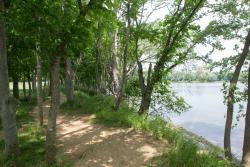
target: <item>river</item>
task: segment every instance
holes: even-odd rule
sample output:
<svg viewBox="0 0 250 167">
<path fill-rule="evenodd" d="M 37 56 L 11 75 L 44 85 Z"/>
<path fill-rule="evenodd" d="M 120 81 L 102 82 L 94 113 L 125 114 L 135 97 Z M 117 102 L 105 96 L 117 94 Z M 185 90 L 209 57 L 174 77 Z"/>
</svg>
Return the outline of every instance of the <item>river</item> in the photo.
<svg viewBox="0 0 250 167">
<path fill-rule="evenodd" d="M 205 138 L 212 143 L 221 147 L 223 147 L 223 137 L 225 121 L 226 107 L 223 103 L 223 93 L 221 92 L 222 84 L 221 82 L 217 82 L 213 83 L 175 83 L 171 85 L 171 86 L 176 93 L 184 98 L 186 102 L 193 107 L 180 115 L 174 114 L 168 115 L 173 122 L 194 133 Z M 232 133 L 231 140 L 232 150 L 236 157 L 240 158 L 242 151 L 243 140 L 244 124 L 244 118 L 241 118 L 239 122 L 235 120 L 234 123 L 238 123 L 238 125 L 232 129 Z M 239 109 L 238 105 L 236 105 L 235 110 Z"/>
</svg>

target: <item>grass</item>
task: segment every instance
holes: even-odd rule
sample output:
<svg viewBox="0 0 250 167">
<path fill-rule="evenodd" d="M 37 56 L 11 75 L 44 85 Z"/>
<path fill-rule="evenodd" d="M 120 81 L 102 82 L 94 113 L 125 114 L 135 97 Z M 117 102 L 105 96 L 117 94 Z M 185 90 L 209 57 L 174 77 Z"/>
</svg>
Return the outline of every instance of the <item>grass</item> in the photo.
<svg viewBox="0 0 250 167">
<path fill-rule="evenodd" d="M 30 113 L 31 113 L 36 104 L 36 100 L 33 95 L 33 98 L 29 101 L 21 99 L 19 101 L 17 108 L 17 112 L 16 119 L 17 117 L 18 135 L 20 151 L 20 155 L 19 157 L 15 159 L 12 157 L 6 157 L 3 152 L 4 148 L 4 140 L 0 138 L 0 166 L 3 167 L 47 167 L 46 163 L 45 162 L 45 129 L 43 128 L 38 128 L 36 123 L 32 117 Z M 56 165 L 50 167 L 68 167 L 70 166 L 70 162 L 65 163 L 67 162 L 63 160 L 65 157 L 58 156 L 58 160 Z"/>
<path fill-rule="evenodd" d="M 152 117 L 140 116 L 135 112 L 133 108 L 129 108 L 127 104 L 123 103 L 117 113 L 112 111 L 113 98 L 108 96 L 90 96 L 86 94 L 78 91 L 75 95 L 75 99 L 73 103 L 69 104 L 65 103 L 61 105 L 61 112 L 65 114 L 74 115 L 91 114 L 95 114 L 95 123 L 102 124 L 113 127 L 131 127 L 137 129 L 143 130 L 151 134 L 160 139 L 167 139 L 171 145 L 171 148 L 166 151 L 163 155 L 155 158 L 156 166 L 161 167 L 233 167 L 234 165 L 227 161 L 218 157 L 218 155 L 221 150 L 217 149 L 212 149 L 209 151 L 201 151 L 197 145 L 196 140 L 184 137 L 183 131 L 177 128 L 170 123 L 165 121 L 161 117 L 150 118 Z"/>
</svg>

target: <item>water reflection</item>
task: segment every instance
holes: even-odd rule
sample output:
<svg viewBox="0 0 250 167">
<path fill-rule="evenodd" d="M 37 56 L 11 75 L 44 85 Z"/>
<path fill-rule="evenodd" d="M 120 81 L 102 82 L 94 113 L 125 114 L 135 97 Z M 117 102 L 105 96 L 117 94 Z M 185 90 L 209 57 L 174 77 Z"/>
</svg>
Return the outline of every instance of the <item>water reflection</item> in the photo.
<svg viewBox="0 0 250 167">
<path fill-rule="evenodd" d="M 223 138 L 225 119 L 226 107 L 223 103 L 223 95 L 221 91 L 222 83 L 218 82 L 214 83 L 175 83 L 170 86 L 176 91 L 178 95 L 183 96 L 186 102 L 192 106 L 190 110 L 180 115 L 176 115 L 174 114 L 168 115 L 174 123 L 178 124 L 190 131 L 194 132 L 198 135 L 203 136 L 211 142 L 219 146 L 223 147 Z M 243 143 L 244 119 L 241 119 L 237 127 L 233 128 L 231 141 L 232 143 L 232 149 L 235 155 L 239 157 L 241 156 L 241 152 Z M 235 110 L 238 110 L 238 106 L 235 106 Z"/>
</svg>

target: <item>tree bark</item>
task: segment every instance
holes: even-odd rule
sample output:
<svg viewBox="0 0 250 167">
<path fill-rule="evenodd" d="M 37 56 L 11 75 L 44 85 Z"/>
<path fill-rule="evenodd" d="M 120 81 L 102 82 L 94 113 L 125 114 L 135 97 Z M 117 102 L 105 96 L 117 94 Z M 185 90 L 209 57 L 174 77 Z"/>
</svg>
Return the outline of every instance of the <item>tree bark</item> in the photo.
<svg viewBox="0 0 250 167">
<path fill-rule="evenodd" d="M 13 96 L 17 99 L 19 99 L 19 85 L 18 84 L 19 80 L 17 76 L 13 77 L 12 76 L 13 82 Z"/>
<path fill-rule="evenodd" d="M 46 138 L 46 160 L 48 164 L 53 164 L 56 160 L 56 121 L 57 113 L 59 109 L 60 99 L 60 88 L 59 90 L 60 82 L 60 77 L 59 79 L 60 71 L 60 55 L 54 55 L 51 60 L 51 85 L 52 89 L 51 96 L 51 105 L 48 116 L 48 122 Z"/>
<path fill-rule="evenodd" d="M 96 81 L 96 93 L 99 94 L 100 92 L 101 83 L 100 68 L 99 70 L 100 64 L 100 60 L 101 44 L 101 25 L 100 20 L 99 18 L 98 25 L 98 30 L 97 34 L 95 47 L 96 49 L 95 65 L 95 69 Z"/>
<path fill-rule="evenodd" d="M 52 75 L 50 71 L 49 73 L 49 85 L 48 92 L 48 96 L 51 96 L 52 92 L 52 84 L 51 86 Z"/>
<path fill-rule="evenodd" d="M 2 122 L 4 135 L 5 147 L 5 152 L 7 156 L 13 155 L 16 156 L 19 154 L 18 139 L 17 133 L 16 118 L 16 100 L 13 98 L 9 97 L 9 89 L 8 74 L 7 57 L 6 40 L 5 25 L 4 21 L 1 16 L 0 23 L 0 84 L 0 110 L 2 114 Z M 0 9 L 2 13 L 4 10 L 4 1 L 0 0 Z"/>
<path fill-rule="evenodd" d="M 225 157 L 229 159 L 230 160 L 232 160 L 231 145 L 231 130 L 233 117 L 234 107 L 235 98 L 234 95 L 236 88 L 241 69 L 244 63 L 246 58 L 249 51 L 250 41 L 250 31 L 249 31 L 245 41 L 244 47 L 242 52 L 240 56 L 237 64 L 232 78 L 230 81 L 229 90 L 227 100 L 227 111 L 225 127 L 224 138 L 224 147 Z"/>
<path fill-rule="evenodd" d="M 26 95 L 26 88 L 25 77 L 23 80 L 23 90 L 24 98 L 26 99 L 27 98 Z"/>
<path fill-rule="evenodd" d="M 124 52 L 123 57 L 123 67 L 122 76 L 119 89 L 117 99 L 116 97 L 115 102 L 113 107 L 114 111 L 118 111 L 119 107 L 123 97 L 124 91 L 124 87 L 126 84 L 127 68 L 127 64 L 129 52 L 129 48 L 130 32 L 130 26 L 131 22 L 130 15 L 130 2 L 128 2 L 127 7 L 127 27 L 126 36 Z"/>
<path fill-rule="evenodd" d="M 32 91 L 35 92 L 37 88 L 36 74 L 36 72 L 35 72 L 32 79 Z"/>
<path fill-rule="evenodd" d="M 28 100 L 31 100 L 32 92 L 32 88 L 31 81 L 30 74 L 27 75 L 28 85 L 28 89 L 29 87 L 28 92 Z"/>
<path fill-rule="evenodd" d="M 250 64 L 249 62 L 248 75 L 248 98 L 246 114 L 245 121 L 245 129 L 244 136 L 243 151 L 242 162 L 241 162 L 243 167 L 247 167 L 250 166 L 250 97 L 249 99 L 250 95 Z"/>
<path fill-rule="evenodd" d="M 39 49 L 39 44 L 37 44 L 36 53 L 36 62 L 37 78 L 37 102 L 38 112 L 39 124 L 42 128 L 43 124 L 43 107 L 42 109 L 43 100 L 42 83 L 42 74 L 41 63 L 41 59 L 39 54 L 40 48 Z"/>
<path fill-rule="evenodd" d="M 135 55 L 136 55 L 138 71 L 139 83 L 141 91 L 141 102 L 140 107 L 138 113 L 141 114 L 145 113 L 146 110 L 149 109 L 151 100 L 151 95 L 153 93 L 148 91 L 150 90 L 146 89 L 148 84 L 149 86 L 150 84 L 150 78 L 151 74 L 152 64 L 150 63 L 148 70 L 148 76 L 146 85 L 145 83 L 145 79 L 143 73 L 143 69 L 142 64 L 139 59 L 138 50 L 138 46 L 139 38 L 138 34 L 136 34 L 135 41 Z"/>
<path fill-rule="evenodd" d="M 67 57 L 65 61 L 65 84 L 66 94 L 67 102 L 72 103 L 74 99 L 73 92 L 73 75 L 71 62 L 71 58 Z"/>
<path fill-rule="evenodd" d="M 118 31 L 117 29 L 113 37 L 112 49 L 111 51 L 112 55 L 112 59 L 110 65 L 110 70 L 109 74 L 110 72 L 111 84 L 111 91 L 114 97 L 116 97 L 118 96 L 119 80 L 119 65 L 118 46 L 119 39 L 118 38 Z"/>
<path fill-rule="evenodd" d="M 149 89 L 149 88 L 153 88 L 153 85 L 152 87 L 150 82 L 151 76 L 152 65 L 151 62 L 148 69 L 147 84 L 147 85 L 144 84 L 143 88 L 141 90 L 141 102 L 140 107 L 138 112 L 139 114 L 143 114 L 147 111 L 148 111 L 150 106 L 152 93 L 153 89 Z M 142 74 L 138 74 L 142 76 L 139 77 L 143 77 Z M 143 72 L 140 70 L 142 72 L 137 72 L 139 73 Z M 140 68 L 142 68 L 141 66 Z"/>
</svg>

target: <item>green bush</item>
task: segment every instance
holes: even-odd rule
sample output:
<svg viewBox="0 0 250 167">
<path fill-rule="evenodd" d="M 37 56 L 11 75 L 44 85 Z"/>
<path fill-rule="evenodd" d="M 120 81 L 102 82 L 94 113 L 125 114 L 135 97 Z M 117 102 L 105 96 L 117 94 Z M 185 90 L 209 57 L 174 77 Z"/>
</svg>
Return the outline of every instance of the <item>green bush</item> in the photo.
<svg viewBox="0 0 250 167">
<path fill-rule="evenodd" d="M 218 152 L 214 151 L 209 151 L 211 152 L 205 151 L 199 151 L 199 149 L 197 145 L 194 141 L 184 139 L 183 137 L 179 137 L 172 145 L 171 149 L 161 156 L 157 166 L 160 167 L 233 167 L 233 164 L 230 163 L 225 160 L 218 157 Z"/>
<path fill-rule="evenodd" d="M 98 112 L 107 107 L 111 106 L 113 101 L 113 97 L 109 96 L 90 96 L 82 92 L 76 92 L 74 95 L 74 100 L 72 103 L 68 103 L 66 102 L 62 104 L 61 105 L 60 107 L 61 113 L 70 115 L 83 114 L 92 114 Z"/>
</svg>

